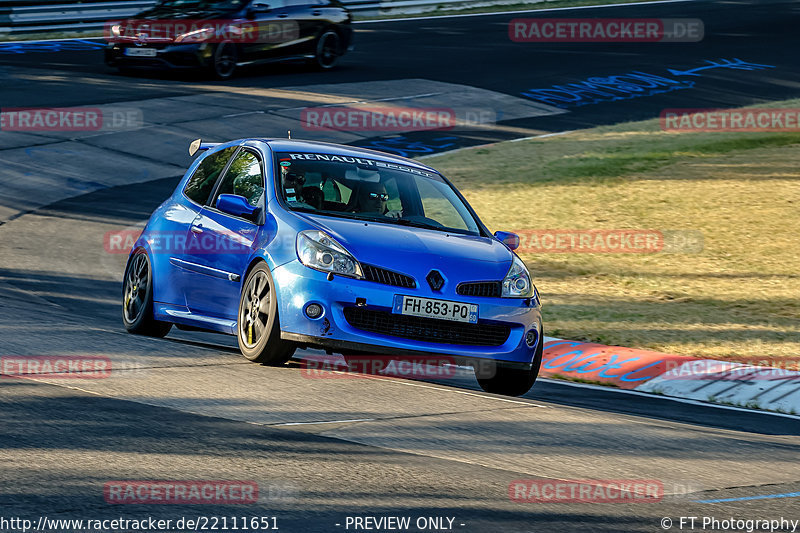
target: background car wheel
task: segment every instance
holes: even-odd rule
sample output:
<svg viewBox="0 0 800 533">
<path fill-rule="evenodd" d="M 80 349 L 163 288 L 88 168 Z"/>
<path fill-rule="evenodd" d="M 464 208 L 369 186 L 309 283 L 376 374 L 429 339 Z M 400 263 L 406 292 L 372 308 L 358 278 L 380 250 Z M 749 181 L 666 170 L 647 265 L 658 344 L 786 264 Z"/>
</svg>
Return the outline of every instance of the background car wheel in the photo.
<svg viewBox="0 0 800 533">
<path fill-rule="evenodd" d="M 498 364 L 495 374 L 491 376 L 484 377 L 476 373 L 476 377 L 481 388 L 486 392 L 506 395 L 511 396 L 521 396 L 528 392 L 534 384 L 538 375 L 541 364 L 544 338 L 542 334 L 539 340 L 531 369 L 527 370 L 521 370 L 517 368 L 511 368 Z"/>
<path fill-rule="evenodd" d="M 211 72 L 214 77 L 220 80 L 226 80 L 232 78 L 237 68 L 238 54 L 235 45 L 231 43 L 220 43 L 216 48 L 213 57 L 211 67 Z"/>
<path fill-rule="evenodd" d="M 244 356 L 251 361 L 263 364 L 276 366 L 283 364 L 290 359 L 296 347 L 293 343 L 281 339 L 274 285 L 268 267 L 262 263 L 255 266 L 250 272 L 245 281 L 240 299 L 237 330 L 240 349 Z"/>
<path fill-rule="evenodd" d="M 322 33 L 317 40 L 315 49 L 314 66 L 322 70 L 327 70 L 333 68 L 338 62 L 341 55 L 341 38 L 334 30 L 327 30 Z"/>
<path fill-rule="evenodd" d="M 147 253 L 140 249 L 131 256 L 127 264 L 123 285 L 123 307 L 122 312 L 124 325 L 127 331 L 131 333 L 163 338 L 170 330 L 173 324 L 155 320 L 153 314 L 153 281 L 151 265 Z"/>
</svg>

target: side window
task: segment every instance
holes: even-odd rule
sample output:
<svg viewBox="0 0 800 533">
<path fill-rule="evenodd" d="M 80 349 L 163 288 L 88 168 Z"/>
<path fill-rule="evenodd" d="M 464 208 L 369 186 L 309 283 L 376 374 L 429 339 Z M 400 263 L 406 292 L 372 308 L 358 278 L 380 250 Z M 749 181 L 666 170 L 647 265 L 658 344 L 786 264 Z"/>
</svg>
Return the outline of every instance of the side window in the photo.
<svg viewBox="0 0 800 533">
<path fill-rule="evenodd" d="M 261 163 L 258 157 L 252 152 L 244 150 L 235 157 L 221 183 L 211 205 L 215 205 L 220 194 L 233 194 L 245 197 L 252 207 L 258 206 L 264 194 L 264 182 Z"/>
<path fill-rule="evenodd" d="M 193 201 L 201 205 L 206 203 L 220 174 L 224 169 L 228 161 L 235 151 L 237 147 L 230 147 L 208 155 L 200 164 L 185 186 L 184 194 Z"/>
</svg>

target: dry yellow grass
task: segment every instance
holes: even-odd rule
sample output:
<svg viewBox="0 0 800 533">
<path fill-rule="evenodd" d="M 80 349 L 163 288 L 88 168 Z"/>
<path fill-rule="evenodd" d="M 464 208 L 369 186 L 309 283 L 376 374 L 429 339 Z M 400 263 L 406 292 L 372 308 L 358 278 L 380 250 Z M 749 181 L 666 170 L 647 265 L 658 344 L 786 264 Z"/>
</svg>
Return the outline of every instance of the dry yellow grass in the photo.
<svg viewBox="0 0 800 533">
<path fill-rule="evenodd" d="M 501 144 L 426 159 L 455 182 L 491 230 L 623 228 L 700 230 L 705 237 L 701 254 L 521 254 L 534 275 L 543 300 L 548 335 L 707 357 L 800 356 L 800 134 L 741 133 L 663 133 L 656 120 L 587 130 L 557 137 Z"/>
</svg>

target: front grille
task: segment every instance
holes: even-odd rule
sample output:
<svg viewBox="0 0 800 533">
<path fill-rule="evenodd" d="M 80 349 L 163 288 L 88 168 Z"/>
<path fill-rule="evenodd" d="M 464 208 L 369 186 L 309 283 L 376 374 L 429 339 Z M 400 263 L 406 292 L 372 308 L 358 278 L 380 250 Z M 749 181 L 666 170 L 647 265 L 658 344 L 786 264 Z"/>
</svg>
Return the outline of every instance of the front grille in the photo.
<svg viewBox="0 0 800 533">
<path fill-rule="evenodd" d="M 357 307 L 348 307 L 344 309 L 344 317 L 352 327 L 366 331 L 390 336 L 436 343 L 459 345 L 488 346 L 500 346 L 508 339 L 511 329 L 509 325 L 485 324 L 473 324 L 436 319 L 403 315 Z"/>
<path fill-rule="evenodd" d="M 456 291 L 458 295 L 481 297 L 501 297 L 502 291 L 501 282 L 493 281 L 486 281 L 482 282 L 467 282 L 458 284 Z"/>
<path fill-rule="evenodd" d="M 362 264 L 362 268 L 365 279 L 369 281 L 406 288 L 415 288 L 416 284 L 414 278 L 403 274 L 398 273 L 385 269 L 366 264 Z"/>
</svg>

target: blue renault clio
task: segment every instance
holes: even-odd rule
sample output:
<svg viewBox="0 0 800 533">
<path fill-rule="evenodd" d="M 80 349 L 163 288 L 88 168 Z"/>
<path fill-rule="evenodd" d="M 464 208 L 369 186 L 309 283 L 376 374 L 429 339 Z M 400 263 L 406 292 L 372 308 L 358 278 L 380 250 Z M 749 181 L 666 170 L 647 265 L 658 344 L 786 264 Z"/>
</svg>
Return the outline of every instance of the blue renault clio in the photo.
<svg viewBox="0 0 800 533">
<path fill-rule="evenodd" d="M 525 263 L 513 252 L 520 240 L 511 232 L 490 233 L 452 183 L 435 170 L 416 161 L 376 151 L 325 143 L 280 139 L 245 139 L 220 144 L 202 143 L 199 139 L 190 146 L 190 155 L 200 152 L 172 195 L 155 210 L 131 251 L 123 281 L 123 322 L 128 332 L 161 337 L 174 325 L 183 330 L 204 330 L 236 335 L 243 355 L 253 362 L 271 365 L 286 364 L 297 348 L 317 348 L 342 354 L 443 355 L 475 368 L 480 387 L 489 392 L 521 396 L 533 386 L 541 363 L 543 337 L 539 298 Z"/>
</svg>

